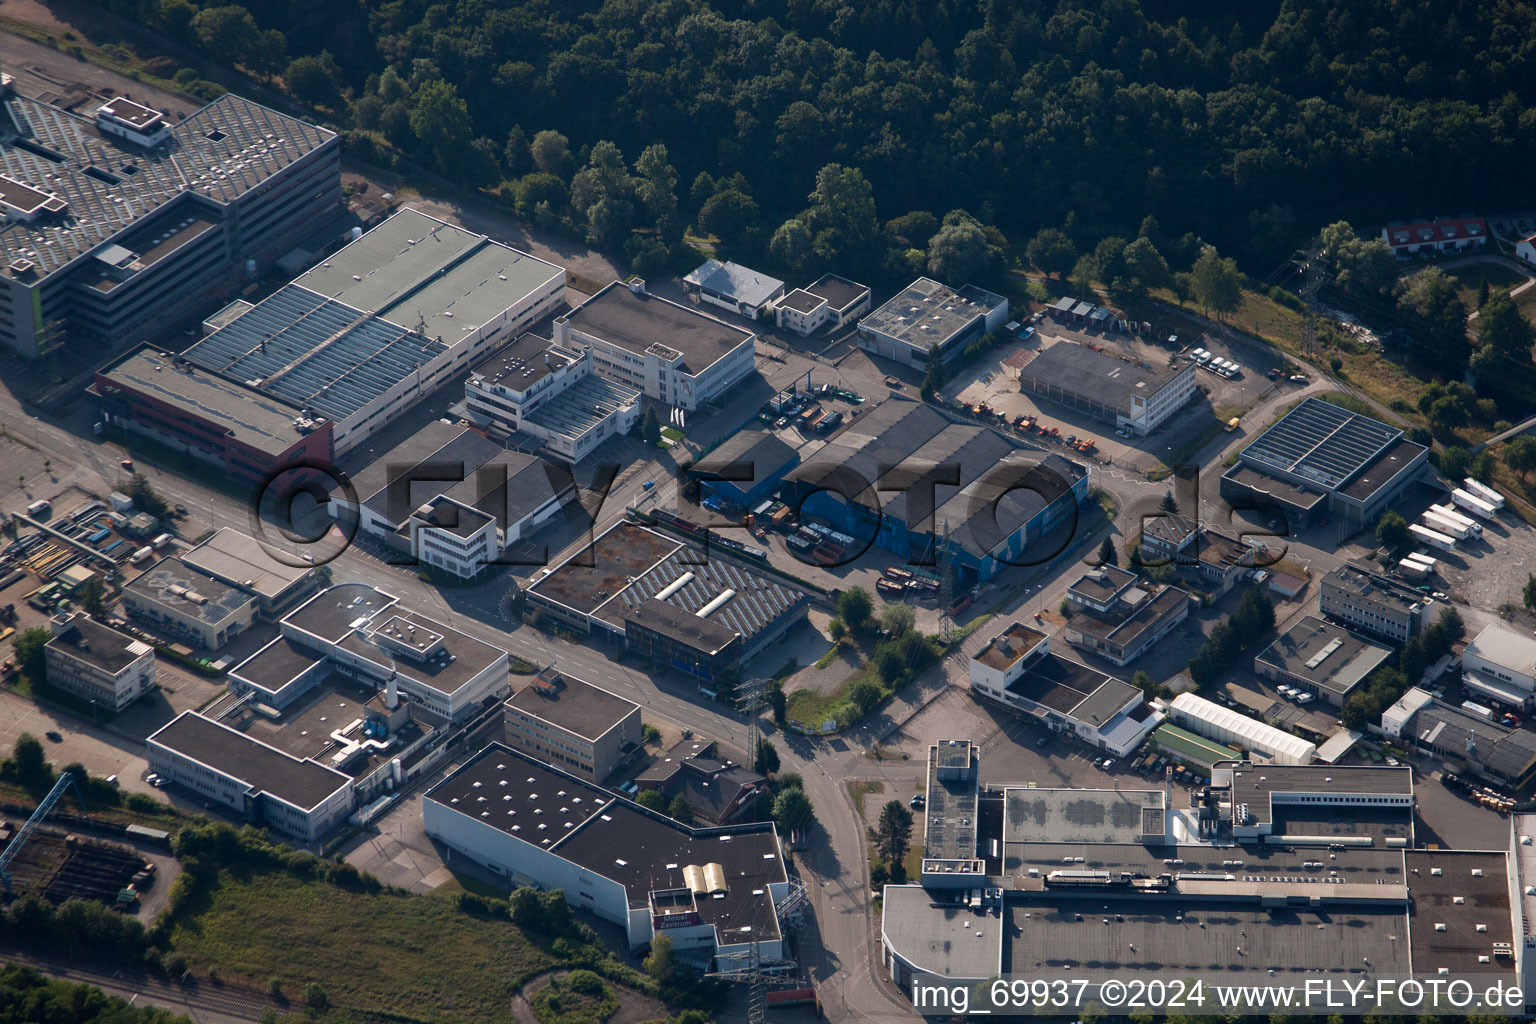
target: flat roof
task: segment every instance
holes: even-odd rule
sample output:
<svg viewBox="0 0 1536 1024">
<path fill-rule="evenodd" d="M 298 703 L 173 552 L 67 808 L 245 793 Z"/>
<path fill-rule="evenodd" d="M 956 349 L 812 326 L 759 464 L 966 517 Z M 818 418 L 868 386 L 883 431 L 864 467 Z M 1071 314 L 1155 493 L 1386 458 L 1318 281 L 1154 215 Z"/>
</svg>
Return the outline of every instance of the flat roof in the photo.
<svg viewBox="0 0 1536 1024">
<path fill-rule="evenodd" d="M 349 777 L 316 762 L 296 757 L 223 724 L 189 710 L 183 712 L 148 738 L 149 742 L 158 744 L 244 783 L 252 790 L 268 794 L 303 810 L 311 810 L 352 781 Z"/>
<path fill-rule="evenodd" d="M 870 291 L 868 286 L 828 272 L 804 290 L 820 298 L 825 299 L 834 311 L 841 312 L 869 295 Z"/>
<path fill-rule="evenodd" d="M 1536 639 L 1498 624 L 1491 624 L 1483 628 L 1464 649 L 1463 656 L 1473 656 L 1493 664 L 1527 675 L 1536 674 Z"/>
<path fill-rule="evenodd" d="M 506 706 L 547 721 L 569 732 L 595 741 L 638 710 L 638 705 L 599 687 L 562 673 L 553 681 L 542 677 L 514 692 L 505 702 Z"/>
<path fill-rule="evenodd" d="M 75 659 L 89 663 L 97 668 L 114 675 L 153 650 L 149 645 L 98 622 L 83 613 L 76 613 L 65 628 L 54 635 L 47 643 L 48 647 L 65 652 Z"/>
<path fill-rule="evenodd" d="M 988 979 L 1002 972 L 1005 923 L 994 912 L 951 902 L 940 902 L 920 885 L 886 885 L 883 894 L 881 925 L 882 931 L 897 953 L 916 968 L 942 977 L 958 979 Z"/>
<path fill-rule="evenodd" d="M 1308 397 L 1262 433 L 1239 454 L 1245 463 L 1278 472 L 1291 474 L 1332 491 L 1343 485 L 1403 437 L 1402 431 L 1379 421 L 1314 397 Z"/>
<path fill-rule="evenodd" d="M 252 591 L 267 599 L 277 599 L 292 587 L 305 581 L 313 570 L 306 566 L 292 566 L 270 557 L 255 538 L 229 527 L 222 527 L 211 537 L 180 556 L 185 564 L 202 572 Z"/>
<path fill-rule="evenodd" d="M 564 280 L 564 270 L 550 263 L 410 207 L 403 208 L 296 279 L 294 283 L 452 347 L 468 331 L 482 327 L 531 295 Z"/>
<path fill-rule="evenodd" d="M 1004 791 L 1005 807 L 1003 837 L 1004 842 L 1139 843 L 1144 835 L 1144 811 L 1158 811 L 1159 820 L 1166 806 L 1162 789 L 1116 789 L 1112 790 L 1031 788 L 1009 786 Z M 1156 834 L 1161 835 L 1164 830 L 1159 825 Z"/>
<path fill-rule="evenodd" d="M 1111 565 L 1102 565 L 1089 570 L 1082 575 L 1069 586 L 1069 591 L 1085 599 L 1099 603 L 1105 603 L 1138 578 L 1135 574 Z"/>
<path fill-rule="evenodd" d="M 718 654 L 738 638 L 736 631 L 712 619 L 699 617 L 696 613 L 655 598 L 649 598 L 628 612 L 625 620 L 659 633 L 673 640 L 710 655 Z"/>
<path fill-rule="evenodd" d="M 1128 648 L 1134 645 L 1140 637 L 1159 627 L 1172 616 L 1186 608 L 1190 599 L 1189 593 L 1173 585 L 1147 584 L 1131 589 L 1124 596 L 1139 596 L 1139 601 L 1133 606 L 1122 602 L 1104 613 L 1089 609 L 1076 609 L 1067 621 L 1069 627 L 1094 637 Z"/>
<path fill-rule="evenodd" d="M 1414 897 L 1410 906 L 1409 929 L 1416 973 L 1433 974 L 1443 967 L 1456 975 L 1500 973 L 1514 970 L 1514 956 L 1494 957 L 1493 943 L 1502 943 L 1509 950 L 1519 937 L 1513 935 L 1510 901 L 1510 868 L 1506 853 L 1438 850 L 1411 850 L 1404 852 Z M 1489 963 L 1480 963 L 1479 956 L 1489 956 Z"/>
<path fill-rule="evenodd" d="M 461 538 L 469 538 L 493 521 L 493 517 L 444 496 L 437 496 L 417 510 L 411 518 L 427 527 L 441 530 Z"/>
<path fill-rule="evenodd" d="M 253 308 L 184 351 L 182 358 L 198 367 L 333 420 L 345 420 L 405 381 L 460 340 L 457 334 L 440 341 L 291 282 L 263 300 Z"/>
<path fill-rule="evenodd" d="M 164 119 L 164 115 L 159 111 L 135 102 L 124 96 L 116 96 L 97 108 L 98 113 L 105 112 L 114 118 L 137 128 L 141 128 Z"/>
<path fill-rule="evenodd" d="M 691 615 L 729 593 L 729 598 L 709 613 L 708 621 L 742 636 L 749 643 L 762 632 L 769 631 L 787 615 L 793 614 L 809 602 L 809 594 L 773 576 L 758 573 L 748 566 L 727 560 L 721 548 L 710 552 L 687 546 L 674 551 L 636 579 L 596 611 L 597 617 L 621 631 L 627 618 L 649 601 L 667 592 L 664 602 Z"/>
<path fill-rule="evenodd" d="M 1177 758 L 1187 758 L 1208 768 L 1217 761 L 1235 759 L 1241 756 L 1240 751 L 1165 721 L 1151 733 L 1151 742 L 1169 751 Z"/>
<path fill-rule="evenodd" d="M 382 621 L 377 617 L 365 626 L 351 632 L 340 641 L 338 646 L 375 663 L 395 669 L 399 674 L 450 697 L 478 675 L 499 661 L 505 662 L 509 656 L 505 650 L 475 638 L 418 613 L 397 608 L 394 614 Z M 388 643 L 391 632 L 409 626 L 424 630 L 436 636 L 435 645 L 422 657 L 408 653 L 398 645 Z"/>
<path fill-rule="evenodd" d="M 978 796 L 980 782 L 973 745 L 964 741 L 942 741 L 929 748 L 923 816 L 924 859 L 953 860 L 971 860 L 978 856 Z M 967 774 L 962 778 L 947 777 L 940 769 L 966 768 Z"/>
<path fill-rule="evenodd" d="M 282 455 L 305 437 L 294 422 L 303 416 L 300 408 L 284 399 L 226 379 L 200 372 L 189 373 L 148 345 L 124 358 L 109 370 L 99 371 L 93 390 L 106 396 L 115 387 L 167 404 L 193 419 L 214 423 L 228 431 L 234 441 L 272 456 Z"/>
<path fill-rule="evenodd" d="M 562 392 L 559 401 L 545 401 L 524 417 L 523 421 L 568 438 L 579 438 L 605 421 L 616 412 L 637 405 L 643 393 L 619 381 L 590 373 Z"/>
<path fill-rule="evenodd" d="M 1328 494 L 1316 488 L 1302 491 L 1295 485 L 1244 462 L 1240 462 L 1222 473 L 1222 479 L 1234 482 L 1254 492 L 1268 496 L 1283 504 L 1304 512 L 1326 500 Z"/>
<path fill-rule="evenodd" d="M 442 493 L 466 477 L 472 478 L 474 469 L 504 449 L 475 431 L 433 419 L 393 448 L 370 462 L 350 479 L 360 503 L 397 525 L 428 498 Z M 408 487 L 390 487 L 390 482 L 409 478 L 417 472 L 421 475 L 440 475 L 448 479 L 412 482 Z"/>
<path fill-rule="evenodd" d="M 787 876 L 773 825 L 761 824 L 694 830 L 641 808 L 607 791 L 494 742 L 425 794 L 430 799 L 626 887 L 631 909 L 646 907 L 651 890 L 685 887 L 684 867 L 720 863 L 727 887 L 723 894 L 699 894 L 696 906 L 702 918 L 718 930 L 722 944 L 780 937 L 770 885 L 786 883 Z"/>
<path fill-rule="evenodd" d="M 984 318 L 993 310 L 1008 303 L 1006 298 L 967 284 L 956 290 L 930 278 L 920 277 L 860 321 L 860 327 L 874 331 L 926 352 L 934 344 L 944 345 L 980 318 Z"/>
<path fill-rule="evenodd" d="M 1429 596 L 1410 587 L 1396 578 L 1379 571 L 1373 566 L 1369 567 L 1347 561 L 1323 576 L 1323 582 L 1326 587 L 1340 590 L 1357 598 L 1369 598 L 1373 604 L 1397 604 L 1407 611 L 1414 611 L 1416 606 L 1432 601 Z"/>
<path fill-rule="evenodd" d="M 1008 687 L 1008 692 L 1027 699 L 1096 728 L 1104 726 L 1130 701 L 1141 697 L 1141 691 L 1134 686 L 1084 665 L 1048 652 L 1037 657 L 1026 666 L 1017 680 Z"/>
<path fill-rule="evenodd" d="M 1355 479 L 1341 489 L 1340 493 L 1363 503 L 1369 502 L 1374 495 L 1391 485 L 1401 474 L 1421 463 L 1428 451 L 1426 447 L 1406 439 L 1400 439 L 1367 465 Z"/>
<path fill-rule="evenodd" d="M 1406 766 L 1308 765 L 1246 764 L 1232 769 L 1232 801 L 1250 804 L 1251 810 L 1268 814 L 1270 810 L 1270 796 L 1275 793 L 1312 793 L 1372 796 L 1410 796 L 1413 792 L 1412 769 Z"/>
<path fill-rule="evenodd" d="M 802 313 L 810 313 L 828 301 L 825 298 L 806 289 L 798 288 L 777 299 L 776 305 L 780 307 L 786 307 Z"/>
<path fill-rule="evenodd" d="M 682 543 L 626 521 L 620 521 L 588 545 L 529 585 L 527 590 L 583 614 L 589 614 L 630 584 L 631 578 L 640 576 L 670 554 L 683 547 Z"/>
<path fill-rule="evenodd" d="M 555 370 L 576 362 L 574 357 L 555 346 L 551 339 L 529 332 L 519 336 L 511 343 L 471 369 L 470 375 L 493 384 L 501 384 L 516 391 L 524 391 Z"/>
<path fill-rule="evenodd" d="M 694 375 L 702 374 L 716 362 L 754 339 L 754 334 L 683 305 L 648 293 L 636 294 L 623 282 L 613 282 L 564 316 L 570 327 L 641 356 L 654 348 L 665 361 L 681 356 L 683 370 Z"/>
<path fill-rule="evenodd" d="M 1122 412 L 1129 412 L 1132 397 L 1151 398 L 1179 377 L 1194 371 L 1188 363 L 1171 367 L 1151 368 L 1068 341 L 1058 341 L 1035 356 L 1021 371 L 1022 378 L 1036 379 L 1076 395 L 1089 396 Z"/>
<path fill-rule="evenodd" d="M 760 307 L 784 289 L 785 282 L 734 262 L 710 259 L 684 277 L 684 282 L 723 297 L 732 299 L 752 307 Z"/>
<path fill-rule="evenodd" d="M 1028 654 L 1046 637 L 1046 633 L 1016 621 L 990 641 L 973 656 L 973 660 L 978 661 L 998 671 L 1005 671 Z"/>
<path fill-rule="evenodd" d="M 320 663 L 322 658 L 311 651 L 297 644 L 289 637 L 281 635 L 230 670 L 232 675 L 271 690 L 275 690 L 285 685 Z"/>
<path fill-rule="evenodd" d="M 127 585 L 124 592 L 176 609 L 188 616 L 212 625 L 222 622 L 252 601 L 251 596 L 187 565 L 178 557 L 166 557 L 157 562 Z"/>
<path fill-rule="evenodd" d="M 1298 677 L 1341 696 L 1346 695 L 1393 656 L 1393 651 L 1316 615 L 1306 615 L 1256 657 L 1256 663 L 1269 665 L 1288 675 Z"/>
</svg>

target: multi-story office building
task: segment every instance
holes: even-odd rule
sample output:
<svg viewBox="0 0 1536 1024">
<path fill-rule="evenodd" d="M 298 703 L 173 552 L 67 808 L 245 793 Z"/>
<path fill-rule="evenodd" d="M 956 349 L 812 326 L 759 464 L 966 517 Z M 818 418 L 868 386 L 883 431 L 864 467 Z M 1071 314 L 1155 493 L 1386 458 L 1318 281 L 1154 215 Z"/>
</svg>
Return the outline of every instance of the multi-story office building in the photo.
<svg viewBox="0 0 1536 1024">
<path fill-rule="evenodd" d="M 319 579 L 309 565 L 292 565 L 275 557 L 254 538 L 229 527 L 224 527 L 179 557 L 186 566 L 223 584 L 256 597 L 258 615 L 272 619 L 315 591 Z"/>
<path fill-rule="evenodd" d="M 172 126 L 160 112 L 121 97 L 99 106 L 89 119 L 15 92 L 7 75 L 0 83 L 7 130 L 0 138 L 0 203 L 5 215 L 0 237 L 0 347 L 33 358 L 63 335 L 82 335 L 121 345 L 153 339 L 219 299 L 253 262 L 259 270 L 341 210 L 340 149 L 337 135 L 229 93 Z"/>
<path fill-rule="evenodd" d="M 44 647 L 47 681 L 49 685 L 116 712 L 125 708 L 153 687 L 156 676 L 155 651 L 146 643 L 129 637 L 95 621 L 83 613 L 77 612 L 52 619 L 53 636 Z"/>
<path fill-rule="evenodd" d="M 860 348 L 903 364 L 921 368 L 926 367 L 931 349 L 937 344 L 941 362 L 947 362 L 960 354 L 968 344 L 999 328 L 1007 321 L 1009 306 L 1006 298 L 971 285 L 965 285 L 957 290 L 922 276 L 858 323 L 857 342 Z"/>
<path fill-rule="evenodd" d="M 1398 643 L 1403 643 L 1430 624 L 1436 603 L 1429 597 L 1391 577 L 1377 571 L 1369 562 L 1351 562 L 1340 566 L 1322 578 L 1320 590 L 1320 610 L 1322 614 L 1372 635 Z"/>
<path fill-rule="evenodd" d="M 625 760 L 639 751 L 643 741 L 639 706 L 608 691 L 548 668 L 503 702 L 506 743 L 542 761 L 551 763 L 588 781 L 602 783 Z"/>
<path fill-rule="evenodd" d="M 225 584 L 188 566 L 178 558 L 167 557 L 153 565 L 124 588 L 124 607 L 128 614 L 159 634 L 209 650 L 220 647 L 251 625 L 255 618 L 257 602 L 254 594 Z"/>
</svg>

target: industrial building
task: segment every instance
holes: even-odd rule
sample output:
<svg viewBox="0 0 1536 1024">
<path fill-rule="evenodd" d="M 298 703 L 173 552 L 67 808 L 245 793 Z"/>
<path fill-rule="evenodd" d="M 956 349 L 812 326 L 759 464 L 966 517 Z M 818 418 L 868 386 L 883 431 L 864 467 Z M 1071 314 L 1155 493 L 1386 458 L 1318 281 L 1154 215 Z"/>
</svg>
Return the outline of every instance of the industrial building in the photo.
<svg viewBox="0 0 1536 1024">
<path fill-rule="evenodd" d="M 689 468 L 689 476 L 700 481 L 701 497 L 714 496 L 750 508 L 774 494 L 786 474 L 800 463 L 800 454 L 771 431 L 746 428 L 731 435 L 709 452 L 699 457 Z"/>
<path fill-rule="evenodd" d="M 957 356 L 972 342 L 1002 327 L 1008 320 L 1009 304 L 1006 298 L 971 285 L 965 285 L 957 290 L 925 277 L 920 277 L 868 316 L 858 322 L 857 343 L 861 349 L 902 364 L 920 368 L 926 367 L 931 349 L 937 344 L 941 362 L 947 362 Z"/>
<path fill-rule="evenodd" d="M 1070 612 L 1065 623 L 1064 636 L 1069 644 L 1093 653 L 1117 666 L 1123 666 L 1139 657 L 1152 645 L 1168 634 L 1188 617 L 1192 599 L 1186 591 L 1174 586 L 1147 582 L 1130 572 L 1107 565 L 1088 571 L 1068 588 L 1067 597 Z"/>
<path fill-rule="evenodd" d="M 98 376 L 93 389 L 108 421 L 229 469 L 239 479 L 260 483 L 300 458 L 327 464 L 377 432 L 421 396 L 464 373 L 485 354 L 556 309 L 564 299 L 564 272 L 558 267 L 407 207 L 248 310 L 233 310 L 219 328 L 162 367 L 143 351 Z M 216 429 L 246 417 L 244 446 L 233 452 Z"/>
<path fill-rule="evenodd" d="M 1043 397 L 1078 410 L 1140 436 L 1152 433 L 1197 394 L 1195 363 L 1182 360 L 1163 368 L 1155 368 L 1071 342 L 1059 341 L 1041 351 L 1020 370 L 1020 390 L 1027 395 Z"/>
<path fill-rule="evenodd" d="M 755 372 L 755 334 L 683 305 L 647 292 L 643 280 L 626 283 L 615 281 L 554 322 L 553 341 L 562 350 L 577 352 L 589 347 L 597 375 L 616 381 L 662 403 L 688 411 L 718 404 L 724 395 Z"/>
<path fill-rule="evenodd" d="M 30 359 L 55 344 L 56 324 L 65 323 L 71 335 L 91 337 L 115 346 L 155 339 L 229 293 L 252 267 L 259 272 L 343 208 L 338 135 L 228 93 L 178 122 L 124 96 L 99 104 L 85 117 L 15 92 L 9 75 L 0 78 L 0 100 L 7 128 L 1 147 L 0 199 L 5 219 L 0 239 L 4 262 L 0 283 L 0 347 Z"/>
<path fill-rule="evenodd" d="M 319 579 L 309 565 L 291 565 L 276 558 L 254 538 L 229 527 L 224 527 L 179 557 L 184 565 L 223 584 L 255 597 L 259 616 L 274 620 L 284 611 L 315 591 Z"/>
<path fill-rule="evenodd" d="M 49 685 L 113 712 L 121 711 L 153 688 L 156 678 L 156 660 L 152 646 L 98 623 L 82 611 L 52 617 L 50 621 L 52 636 L 44 647 L 46 680 Z"/>
<path fill-rule="evenodd" d="M 536 578 L 523 592 L 528 607 L 569 627 L 602 637 L 710 684 L 733 678 L 742 666 L 805 618 L 810 595 L 790 584 L 727 559 L 730 549 L 715 547 L 703 553 L 683 543 L 630 522 L 620 521 L 596 538 L 593 544 Z"/>
<path fill-rule="evenodd" d="M 1041 549 L 1061 551 L 1061 537 L 1076 521 L 1079 505 L 1089 499 L 1089 478 L 1084 468 L 1058 455 L 1023 448 L 993 429 L 954 423 L 928 405 L 892 397 L 851 422 L 786 476 L 785 499 L 804 521 L 808 516 L 826 519 L 835 530 L 911 561 L 923 557 L 948 560 L 963 587 L 988 580 L 1024 556 Z"/>
<path fill-rule="evenodd" d="M 159 635 L 206 650 L 216 650 L 255 622 L 257 602 L 254 594 L 228 585 L 189 566 L 177 557 L 167 557 L 152 565 L 123 589 L 124 607 L 128 615 Z"/>
<path fill-rule="evenodd" d="M 549 668 L 538 673 L 534 679 L 511 695 L 503 704 L 504 733 L 507 744 L 541 761 L 555 765 L 590 782 L 602 783 L 625 761 L 639 752 L 643 742 L 639 706 L 606 690 Z"/>
<path fill-rule="evenodd" d="M 835 332 L 871 308 L 871 290 L 866 286 L 828 272 L 810 286 L 796 289 L 781 297 L 774 305 L 777 327 L 807 336 L 825 327 L 828 332 Z"/>
<path fill-rule="evenodd" d="M 508 691 L 508 652 L 398 605 L 397 597 L 366 585 L 354 583 L 330 586 L 281 619 L 280 636 L 231 670 L 229 688 L 279 712 L 334 673 L 383 691 L 397 693 L 399 698 L 449 722 L 460 723 L 484 708 L 485 702 Z"/>
<path fill-rule="evenodd" d="M 477 432 L 435 420 L 360 471 L 351 483 L 358 502 L 354 506 L 351 494 L 333 494 L 328 508 L 333 518 L 409 557 L 414 565 L 437 567 L 462 578 L 471 578 L 557 515 L 576 497 L 576 484 L 570 472 L 538 457 L 508 450 Z"/>
<path fill-rule="evenodd" d="M 728 310 L 738 315 L 755 320 L 768 315 L 775 300 L 784 294 L 785 282 L 733 262 L 710 259 L 682 278 L 685 292 L 698 297 L 702 301 Z"/>
<path fill-rule="evenodd" d="M 1347 697 L 1379 668 L 1390 663 L 1394 655 L 1392 650 L 1317 616 L 1307 615 L 1297 622 L 1254 659 L 1254 671 L 1260 678 L 1295 687 L 1325 700 L 1336 707 L 1342 707 Z"/>
<path fill-rule="evenodd" d="M 1184 729 L 1165 721 L 1149 735 L 1148 744 L 1151 751 L 1167 756 L 1175 764 L 1199 770 L 1207 776 L 1212 766 L 1221 761 L 1241 759 L 1241 751 Z"/>
<path fill-rule="evenodd" d="M 1428 458 L 1428 448 L 1407 439 L 1401 429 L 1310 396 L 1262 432 L 1239 453 L 1239 461 L 1221 476 L 1220 493 L 1235 509 L 1278 509 L 1294 522 L 1309 524 L 1331 513 L 1356 529 L 1373 521 L 1419 477 Z"/>
<path fill-rule="evenodd" d="M 1309 765 L 1315 757 L 1316 745 L 1295 735 L 1288 733 L 1191 693 L 1180 693 L 1167 705 L 1168 720 L 1188 730 L 1280 765 Z"/>
<path fill-rule="evenodd" d="M 685 800 L 696 819 L 715 824 L 731 824 L 758 810 L 758 798 L 770 794 L 767 777 L 722 756 L 717 741 L 685 738 L 666 751 L 633 780 L 639 790 L 657 790 L 668 807 L 679 795 Z"/>
<path fill-rule="evenodd" d="M 719 970 L 743 965 L 754 942 L 765 965 L 788 965 L 784 933 L 804 910 L 804 891 L 788 877 L 776 832 L 772 823 L 692 829 L 501 744 L 491 744 L 422 797 L 425 832 L 454 851 L 514 884 L 563 891 L 569 904 L 623 928 L 630 948 L 639 949 L 663 932 L 673 940 L 675 954 L 686 962 Z"/>
<path fill-rule="evenodd" d="M 576 465 L 609 439 L 630 432 L 638 417 L 642 390 L 598 373 L 592 347 L 582 346 L 569 350 L 530 332 L 472 369 L 465 382 L 465 416 L 511 447 L 524 447 Z"/>
<path fill-rule="evenodd" d="M 1379 570 L 1372 562 L 1361 560 L 1345 563 L 1322 577 L 1320 588 L 1320 613 L 1376 637 L 1400 644 L 1417 635 L 1431 623 L 1436 607 L 1433 599 Z"/>
<path fill-rule="evenodd" d="M 1485 627 L 1464 649 L 1462 656 L 1463 681 L 1467 690 L 1477 697 L 1490 699 L 1502 705 L 1522 708 L 1528 705 L 1536 688 L 1536 640 L 1496 623 Z"/>
<path fill-rule="evenodd" d="M 885 887 L 881 922 L 881 960 L 904 992 L 915 982 L 972 983 L 1017 976 L 1081 990 L 1081 1001 L 1059 1012 L 1077 1013 L 1098 997 L 1102 982 L 1296 986 L 1319 975 L 1356 984 L 1377 976 L 1488 975 L 1515 984 L 1523 974 L 1525 921 L 1507 850 L 1459 851 L 1413 849 L 1413 787 L 1410 769 L 1270 766 L 1238 761 L 1218 762 L 1210 782 L 1185 806 L 1166 783 L 1141 789 L 1066 789 L 1013 782 L 984 782 L 974 748 L 964 741 L 942 741 L 931 748 L 921 882 Z"/>
<path fill-rule="evenodd" d="M 1048 635 L 1017 622 L 989 642 L 970 659 L 970 684 L 973 694 L 1018 714 L 1033 717 L 1055 732 L 1068 734 L 1096 748 L 1121 757 L 1136 748 L 1147 734 L 1161 722 L 1164 716 L 1146 703 L 1141 690 L 1127 683 L 1051 653 Z"/>
<path fill-rule="evenodd" d="M 1521 728 L 1510 728 L 1456 706 L 1443 703 L 1427 691 L 1413 686 L 1381 717 L 1381 727 L 1384 735 L 1400 740 L 1442 760 L 1448 771 L 1485 777 L 1513 788 L 1523 788 L 1536 773 L 1536 734 Z"/>
</svg>

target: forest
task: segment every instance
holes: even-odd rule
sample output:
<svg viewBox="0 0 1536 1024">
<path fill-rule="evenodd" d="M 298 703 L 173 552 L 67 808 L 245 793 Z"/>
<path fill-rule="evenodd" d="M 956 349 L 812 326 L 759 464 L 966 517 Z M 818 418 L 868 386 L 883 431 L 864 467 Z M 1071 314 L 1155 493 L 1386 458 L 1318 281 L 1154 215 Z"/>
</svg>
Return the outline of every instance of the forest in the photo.
<svg viewBox="0 0 1536 1024">
<path fill-rule="evenodd" d="M 1188 268 L 1208 241 L 1260 276 L 1330 221 L 1361 223 L 1522 203 L 1536 153 L 1536 4 L 1515 0 L 1399 0 L 1170 3 L 1165 0 L 866 0 L 455 0 L 451 2 L 98 0 L 111 9 L 290 94 L 346 131 L 353 151 L 384 161 L 403 153 L 471 186 L 503 189 L 524 213 L 585 225 L 593 241 L 646 249 L 635 228 L 671 243 L 689 223 L 728 244 L 772 247 L 782 266 L 839 260 L 900 275 L 939 231 L 964 264 L 1051 227 L 1085 250 L 1109 235 L 1135 239 L 1148 216 L 1161 226 L 1167 262 Z M 831 165 L 854 205 L 817 218 L 818 175 Z"/>
</svg>

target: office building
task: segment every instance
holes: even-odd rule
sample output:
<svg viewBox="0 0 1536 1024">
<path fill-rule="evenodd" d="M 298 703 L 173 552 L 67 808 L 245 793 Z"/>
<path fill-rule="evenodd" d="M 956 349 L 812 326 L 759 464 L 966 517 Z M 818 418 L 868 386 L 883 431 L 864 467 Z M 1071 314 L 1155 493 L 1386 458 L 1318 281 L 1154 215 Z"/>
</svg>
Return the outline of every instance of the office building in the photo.
<svg viewBox="0 0 1536 1024">
<path fill-rule="evenodd" d="M 1428 596 L 1381 572 L 1371 562 L 1355 561 L 1340 566 L 1322 577 L 1320 588 L 1320 613 L 1375 637 L 1402 644 L 1429 625 L 1436 610 L 1435 602 Z"/>
<path fill-rule="evenodd" d="M 229 93 L 174 124 L 158 111 L 122 96 L 97 105 L 84 117 L 16 92 L 7 76 L 0 80 L 0 101 L 8 128 L 1 143 L 0 201 L 6 221 L 0 231 L 0 347 L 26 358 L 36 357 L 61 340 L 58 329 L 118 346 L 155 339 L 219 301 L 242 281 L 249 261 L 260 271 L 321 223 L 342 213 L 339 136 Z"/>
<path fill-rule="evenodd" d="M 112 712 L 121 711 L 153 688 L 156 678 L 155 650 L 147 644 L 111 629 L 79 611 L 54 617 L 50 622 L 53 635 L 44 647 L 46 679 L 48 685 Z"/>
<path fill-rule="evenodd" d="M 857 345 L 866 351 L 902 364 L 920 368 L 926 367 L 931 349 L 937 345 L 941 362 L 948 362 L 960 354 L 972 342 L 1002 327 L 1008 320 L 1009 306 L 1006 298 L 971 285 L 965 285 L 957 290 L 922 276 L 858 323 Z"/>
<path fill-rule="evenodd" d="M 154 632 L 173 640 L 207 650 L 217 649 L 249 627 L 255 619 L 257 602 L 254 594 L 228 585 L 187 565 L 176 557 L 167 557 L 152 565 L 123 588 L 124 608 L 129 615 Z"/>
<path fill-rule="evenodd" d="M 1195 364 L 1184 360 L 1159 369 L 1071 342 L 1059 341 L 1037 354 L 1020 371 L 1020 388 L 1023 393 L 1055 401 L 1140 436 L 1154 432 L 1197 394 Z"/>
<path fill-rule="evenodd" d="M 785 286 L 784 282 L 733 262 L 710 259 L 683 278 L 684 291 L 700 300 L 753 320 L 767 316 L 775 300 L 784 294 Z"/>
<path fill-rule="evenodd" d="M 554 344 L 563 350 L 576 351 L 590 347 L 596 373 L 663 403 L 688 411 L 719 404 L 724 395 L 755 372 L 755 334 L 647 291 L 642 281 L 624 283 L 615 281 L 554 322 Z"/>
<path fill-rule="evenodd" d="M 1192 598 L 1187 592 L 1175 586 L 1146 582 L 1136 575 L 1113 566 L 1103 566 L 1086 573 L 1068 588 L 1067 597 L 1070 612 L 1065 623 L 1064 636 L 1069 644 L 1095 654 L 1117 666 L 1123 666 L 1139 657 L 1152 645 L 1172 631 L 1188 617 Z"/>
<path fill-rule="evenodd" d="M 1338 707 L 1379 668 L 1393 665 L 1394 651 L 1317 616 L 1307 615 L 1287 630 L 1254 659 L 1254 671 L 1260 678 L 1295 687 Z"/>
<path fill-rule="evenodd" d="M 254 538 L 229 527 L 222 527 L 211 536 L 180 556 L 181 562 L 190 569 L 256 598 L 258 615 L 271 620 L 316 590 L 319 580 L 309 565 L 293 565 L 277 557 Z"/>
<path fill-rule="evenodd" d="M 803 336 L 808 336 L 823 328 L 829 333 L 839 330 L 871 308 L 871 290 L 865 285 L 828 273 L 809 286 L 796 289 L 781 297 L 774 305 L 777 326 Z"/>
<path fill-rule="evenodd" d="M 640 706 L 608 691 L 549 668 L 538 673 L 534 679 L 514 693 L 502 704 L 506 743 L 538 760 L 555 765 L 590 782 L 602 783 L 625 761 L 639 752 L 642 744 Z"/>
</svg>

